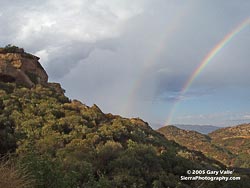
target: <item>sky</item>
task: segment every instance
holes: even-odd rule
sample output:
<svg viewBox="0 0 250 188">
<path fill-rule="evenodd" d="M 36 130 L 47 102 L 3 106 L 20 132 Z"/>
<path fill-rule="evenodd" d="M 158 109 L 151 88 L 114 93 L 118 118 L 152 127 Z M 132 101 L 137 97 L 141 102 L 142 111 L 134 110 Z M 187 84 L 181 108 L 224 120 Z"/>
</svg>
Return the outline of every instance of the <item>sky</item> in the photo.
<svg viewBox="0 0 250 188">
<path fill-rule="evenodd" d="M 227 126 L 250 122 L 250 89 L 249 84 L 250 76 L 249 72 L 250 66 L 250 22 L 229 40 L 214 56 L 194 78 L 184 92 L 185 85 L 206 56 L 231 32 L 244 21 L 250 19 L 250 0 L 191 0 L 187 1 L 179 0 L 84 0 L 15 0 L 11 1 L 1 0 L 0 13 L 0 46 L 11 44 L 24 48 L 28 52 L 41 57 L 40 62 L 48 73 L 50 82 L 59 82 L 66 91 L 66 95 L 72 99 L 77 99 L 90 106 L 96 104 L 106 113 L 120 114 L 125 117 L 139 117 L 148 122 L 155 129 L 167 124 L 183 124 Z"/>
</svg>

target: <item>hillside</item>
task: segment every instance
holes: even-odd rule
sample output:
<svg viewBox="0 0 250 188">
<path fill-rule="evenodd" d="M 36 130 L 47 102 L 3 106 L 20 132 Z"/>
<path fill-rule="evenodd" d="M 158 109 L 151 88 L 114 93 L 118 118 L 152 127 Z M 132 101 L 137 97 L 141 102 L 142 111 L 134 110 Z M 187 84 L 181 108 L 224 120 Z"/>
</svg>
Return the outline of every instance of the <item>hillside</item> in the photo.
<svg viewBox="0 0 250 188">
<path fill-rule="evenodd" d="M 232 161 L 235 157 L 232 153 L 225 149 L 214 144 L 213 143 L 210 137 L 207 135 L 202 134 L 195 131 L 183 130 L 174 126 L 166 126 L 159 129 L 158 128 L 158 132 L 162 133 L 167 139 L 172 140 L 192 150 L 200 151 L 206 155 L 207 157 L 215 159 L 219 161 L 228 166 L 231 166 Z"/>
<path fill-rule="evenodd" d="M 90 188 L 133 188 L 163 188 L 167 187 L 174 188 L 217 187 L 227 187 L 228 182 L 209 181 L 205 182 L 199 181 L 181 181 L 180 176 L 185 175 L 188 169 L 226 169 L 220 162 L 206 157 L 200 152 L 191 150 L 172 141 L 167 140 L 163 135 L 155 131 L 145 122 L 138 118 L 125 118 L 118 115 L 106 114 L 96 105 L 90 107 L 76 100 L 70 100 L 64 94 L 60 84 L 43 82 L 31 82 L 35 85 L 22 84 L 18 79 L 1 79 L 0 86 L 0 154 L 12 164 L 10 166 L 2 165 L 4 170 L 0 172 L 0 177 L 4 179 L 0 181 L 0 187 L 6 187 L 3 182 L 17 181 L 13 177 L 9 177 L 9 170 L 15 169 L 29 181 L 29 186 L 18 184 L 18 187 L 53 188 L 75 188 L 79 187 Z M 249 181 L 247 176 L 241 175 L 242 181 L 229 183 L 235 187 L 242 187 Z M 31 72 L 33 76 L 37 77 L 36 72 Z M 19 69 L 23 67 L 15 67 Z"/>
<path fill-rule="evenodd" d="M 207 135 L 202 134 L 194 131 L 183 130 L 173 126 L 166 126 L 159 129 L 158 128 L 158 132 L 162 133 L 167 139 L 172 140 L 192 150 L 200 151 L 208 157 L 219 161 L 228 166 L 246 168 L 250 168 L 249 157 L 249 151 L 250 147 L 249 136 L 250 136 L 249 131 L 249 124 L 247 125 L 241 125 L 233 127 L 223 128 L 217 130 Z"/>
<path fill-rule="evenodd" d="M 232 153 L 237 156 L 234 161 L 234 165 L 237 166 L 248 168 L 250 167 L 250 124 L 243 124 L 241 125 L 220 129 L 209 134 L 209 135 L 212 139 L 212 142 L 219 146 L 220 147 L 222 147 L 226 149 Z"/>
<path fill-rule="evenodd" d="M 16 160 L 30 170 L 37 179 L 38 183 L 44 183 L 42 179 L 51 179 L 51 183 L 45 187 L 49 187 L 57 181 L 62 182 L 59 187 L 76 187 L 81 184 L 82 185 L 92 187 L 110 187 L 111 183 L 115 187 L 120 187 L 125 184 L 127 188 L 135 185 L 138 187 L 150 187 L 154 184 L 161 184 L 167 186 L 174 187 L 178 184 L 185 184 L 179 181 L 179 175 L 185 174 L 186 170 L 192 168 L 202 169 L 213 168 L 220 168 L 220 163 L 207 158 L 198 152 L 192 151 L 180 146 L 174 142 L 166 140 L 163 136 L 151 129 L 147 123 L 139 119 L 129 119 L 109 114 L 104 114 L 96 105 L 89 107 L 76 100 L 71 101 L 63 95 L 56 92 L 53 87 L 50 88 L 39 85 L 31 89 L 22 87 L 18 87 L 15 83 L 1 83 L 0 98 L 0 123 L 1 127 L 0 150 L 2 156 L 8 152 L 14 152 L 17 156 Z"/>
</svg>

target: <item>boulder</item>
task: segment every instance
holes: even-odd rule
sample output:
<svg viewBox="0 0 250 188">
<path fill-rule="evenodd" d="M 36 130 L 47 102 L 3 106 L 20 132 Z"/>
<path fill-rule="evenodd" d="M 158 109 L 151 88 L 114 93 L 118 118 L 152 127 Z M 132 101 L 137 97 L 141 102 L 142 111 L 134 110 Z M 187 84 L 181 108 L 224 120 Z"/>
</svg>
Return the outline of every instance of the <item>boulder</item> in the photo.
<svg viewBox="0 0 250 188">
<path fill-rule="evenodd" d="M 5 82 L 15 82 L 31 88 L 32 87 L 37 84 L 46 85 L 48 82 L 48 75 L 39 62 L 39 58 L 31 54 L 27 53 L 21 48 L 20 48 L 13 46 L 9 46 L 4 48 L 0 48 L 0 81 Z"/>
</svg>

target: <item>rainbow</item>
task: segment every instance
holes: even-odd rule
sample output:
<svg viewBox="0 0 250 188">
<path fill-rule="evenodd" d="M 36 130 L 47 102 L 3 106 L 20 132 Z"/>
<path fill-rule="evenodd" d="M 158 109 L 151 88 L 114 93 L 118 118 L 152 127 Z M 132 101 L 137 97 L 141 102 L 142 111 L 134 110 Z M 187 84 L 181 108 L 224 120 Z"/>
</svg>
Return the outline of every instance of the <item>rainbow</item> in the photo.
<svg viewBox="0 0 250 188">
<path fill-rule="evenodd" d="M 165 33 L 161 39 L 159 40 L 158 44 L 151 55 L 144 64 L 144 67 L 140 73 L 137 80 L 132 84 L 130 92 L 129 92 L 127 100 L 125 98 L 126 102 L 123 108 L 123 112 L 127 115 L 131 110 L 132 109 L 135 102 L 133 101 L 136 99 L 136 95 L 146 77 L 154 64 L 157 63 L 157 59 L 164 50 L 164 48 L 168 39 L 172 37 L 172 34 L 174 34 L 176 30 L 180 27 L 182 23 L 182 19 L 187 15 L 189 11 L 190 11 L 188 6 L 179 12 L 173 20 L 169 23 L 165 29 Z"/>
<path fill-rule="evenodd" d="M 229 33 L 215 46 L 213 48 L 204 58 L 201 62 L 193 72 L 182 88 L 180 92 L 180 94 L 178 98 L 175 102 L 172 109 L 171 110 L 166 122 L 166 125 L 169 125 L 171 123 L 172 119 L 177 107 L 181 100 L 181 96 L 183 96 L 188 90 L 192 84 L 193 82 L 202 71 L 208 64 L 223 48 L 226 44 L 227 44 L 236 36 L 245 28 L 250 24 L 250 19 L 249 17 L 246 19 L 238 25 Z"/>
</svg>

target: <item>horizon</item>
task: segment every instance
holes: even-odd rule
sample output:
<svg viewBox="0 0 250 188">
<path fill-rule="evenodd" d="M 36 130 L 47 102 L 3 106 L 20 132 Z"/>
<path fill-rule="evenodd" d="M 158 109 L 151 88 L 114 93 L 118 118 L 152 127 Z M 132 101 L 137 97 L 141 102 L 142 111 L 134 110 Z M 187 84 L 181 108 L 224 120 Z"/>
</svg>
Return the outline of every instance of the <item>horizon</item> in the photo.
<svg viewBox="0 0 250 188">
<path fill-rule="evenodd" d="M 0 45 L 4 46 L 8 44 L 16 45 L 41 58 L 39 61 L 49 75 L 49 82 L 59 82 L 66 91 L 66 95 L 70 98 L 79 100 L 88 105 L 97 104 L 103 112 L 117 114 L 127 117 L 138 117 L 149 123 L 155 130 L 159 125 L 171 124 L 198 125 L 209 125 L 221 127 L 226 127 L 250 122 L 250 106 L 248 81 L 250 77 L 248 73 L 249 64 L 250 32 L 250 2 L 229 0 L 202 2 L 195 0 L 187 2 L 168 0 L 160 0 L 156 1 L 142 0 L 134 2 L 122 1 L 96 1 L 90 2 L 78 0 L 71 2 L 64 0 L 46 0 L 42 2 L 3 2 L 0 8 L 0 22 L 3 28 L 0 32 Z"/>
</svg>

